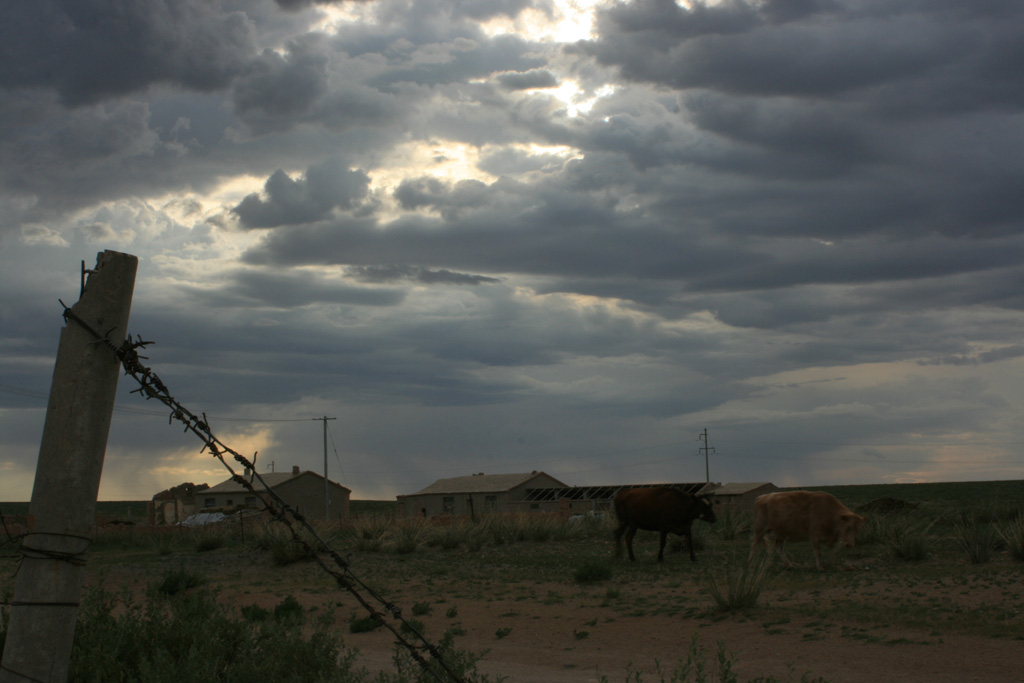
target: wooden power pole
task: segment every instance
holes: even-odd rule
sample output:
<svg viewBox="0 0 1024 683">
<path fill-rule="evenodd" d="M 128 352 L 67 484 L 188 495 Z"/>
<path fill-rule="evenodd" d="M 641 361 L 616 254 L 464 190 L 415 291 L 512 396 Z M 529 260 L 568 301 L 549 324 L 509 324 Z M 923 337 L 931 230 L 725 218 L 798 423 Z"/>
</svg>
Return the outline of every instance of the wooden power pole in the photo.
<svg viewBox="0 0 1024 683">
<path fill-rule="evenodd" d="M 324 521 L 331 520 L 330 509 L 330 496 L 328 474 L 328 443 L 327 424 L 328 420 L 335 420 L 336 418 L 325 417 L 314 419 L 323 421 L 323 436 L 324 458 L 324 492 L 325 496 L 324 507 Z"/>
<path fill-rule="evenodd" d="M 706 474 L 706 482 L 710 484 L 709 467 L 709 452 L 716 450 L 708 445 L 708 440 L 707 429 L 705 428 L 698 438 L 704 442 L 704 446 L 698 449 L 704 451 Z"/>
<path fill-rule="evenodd" d="M 68 310 L 66 326 L 61 331 L 26 527 L 20 550 L 22 557 L 10 610 L 10 620 L 0 668 L 0 683 L 46 682 L 61 683 L 67 680 L 77 614 L 82 590 L 82 573 L 94 528 L 97 496 L 121 364 L 112 349 L 94 336 L 98 335 L 117 347 L 125 340 L 138 260 L 135 256 L 106 250 L 97 256 L 97 264 L 83 284 L 80 300 Z"/>
</svg>

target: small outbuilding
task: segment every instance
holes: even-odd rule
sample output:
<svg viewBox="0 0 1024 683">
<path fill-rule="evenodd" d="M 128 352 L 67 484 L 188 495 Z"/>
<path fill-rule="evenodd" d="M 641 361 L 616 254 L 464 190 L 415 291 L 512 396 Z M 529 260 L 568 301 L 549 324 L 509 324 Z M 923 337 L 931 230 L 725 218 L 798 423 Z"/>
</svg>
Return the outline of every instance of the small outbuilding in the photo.
<svg viewBox="0 0 1024 683">
<path fill-rule="evenodd" d="M 533 471 L 529 473 L 513 474 L 479 474 L 438 480 L 429 486 L 415 493 L 397 496 L 399 515 L 413 517 L 432 517 L 444 515 L 471 515 L 495 513 L 542 511 L 540 503 L 528 501 L 530 491 L 535 489 L 568 488 L 566 484 L 543 472 Z"/>
<path fill-rule="evenodd" d="M 710 494 L 714 505 L 732 506 L 737 509 L 753 509 L 755 499 L 762 494 L 778 491 L 778 487 L 768 482 L 755 482 L 751 483 L 731 482 L 708 488 L 703 492 Z"/>
<path fill-rule="evenodd" d="M 330 480 L 325 488 L 324 476 L 310 470 L 303 471 L 297 466 L 290 472 L 273 472 L 259 475 L 265 485 L 290 506 L 309 519 L 342 519 L 349 517 L 350 489 Z M 262 509 L 264 505 L 260 499 L 268 494 L 261 492 L 264 487 L 251 473 L 246 473 L 256 490 L 256 494 L 233 479 L 229 479 L 196 494 L 196 503 L 200 511 L 230 511 L 247 508 Z M 327 496 L 327 504 L 325 507 L 325 492 Z"/>
<path fill-rule="evenodd" d="M 190 482 L 186 482 L 158 493 L 147 504 L 147 519 L 149 524 L 177 524 L 196 512 L 196 495 L 210 488 L 206 483 L 197 485 Z"/>
</svg>

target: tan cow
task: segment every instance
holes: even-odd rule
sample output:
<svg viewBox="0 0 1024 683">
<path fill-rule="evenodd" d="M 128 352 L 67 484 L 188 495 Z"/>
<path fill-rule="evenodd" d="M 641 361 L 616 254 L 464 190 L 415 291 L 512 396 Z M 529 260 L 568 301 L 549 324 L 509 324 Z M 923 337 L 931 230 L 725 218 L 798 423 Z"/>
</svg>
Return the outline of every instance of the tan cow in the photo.
<svg viewBox="0 0 1024 683">
<path fill-rule="evenodd" d="M 824 492 L 798 491 L 786 491 L 761 495 L 755 500 L 753 534 L 748 562 L 753 560 L 757 546 L 763 541 L 771 548 L 767 537 L 771 538 L 779 555 L 787 567 L 793 567 L 792 563 L 782 550 L 786 540 L 810 540 L 816 557 L 818 570 L 823 570 L 821 544 L 831 547 L 840 540 L 847 549 L 854 546 L 857 532 L 861 529 L 867 518 L 851 511 L 832 495 Z"/>
</svg>

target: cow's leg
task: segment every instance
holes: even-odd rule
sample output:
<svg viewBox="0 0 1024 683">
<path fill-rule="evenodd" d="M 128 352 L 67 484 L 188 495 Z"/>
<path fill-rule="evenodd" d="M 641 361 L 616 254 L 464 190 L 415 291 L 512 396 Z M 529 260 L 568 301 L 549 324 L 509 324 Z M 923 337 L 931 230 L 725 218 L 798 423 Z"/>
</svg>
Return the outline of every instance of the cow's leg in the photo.
<svg viewBox="0 0 1024 683">
<path fill-rule="evenodd" d="M 694 550 L 693 538 L 692 533 L 692 528 L 687 531 L 685 535 L 686 535 L 691 561 L 696 561 L 696 556 Z"/>
<path fill-rule="evenodd" d="M 816 559 L 817 569 L 820 571 L 824 571 L 824 567 L 822 561 L 822 556 L 820 544 L 819 540 L 813 540 L 812 543 L 813 548 Z"/>
<path fill-rule="evenodd" d="M 795 566 L 785 553 L 783 547 L 784 543 L 784 539 L 775 539 L 775 549 L 777 553 L 782 560 L 786 568 L 792 568 Z"/>
<path fill-rule="evenodd" d="M 614 557 L 619 558 L 622 556 L 622 536 L 628 526 L 624 523 L 620 523 L 619 527 L 614 531 L 615 545 Z"/>
<path fill-rule="evenodd" d="M 629 558 L 632 562 L 636 560 L 633 550 L 633 539 L 637 531 L 637 527 L 630 527 L 626 533 L 626 544 Z"/>
<path fill-rule="evenodd" d="M 663 555 L 666 544 L 668 532 L 664 530 L 660 532 L 659 551 L 657 558 L 658 562 L 663 562 L 664 558 Z"/>
</svg>

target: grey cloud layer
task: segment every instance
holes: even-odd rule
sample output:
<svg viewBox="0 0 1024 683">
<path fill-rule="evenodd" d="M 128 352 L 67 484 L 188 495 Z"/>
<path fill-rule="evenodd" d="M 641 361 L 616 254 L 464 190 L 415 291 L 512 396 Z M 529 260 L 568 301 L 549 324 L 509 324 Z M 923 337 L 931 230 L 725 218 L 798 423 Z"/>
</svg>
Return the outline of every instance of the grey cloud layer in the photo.
<svg viewBox="0 0 1024 683">
<path fill-rule="evenodd" d="M 1020 2 L 804 0 L 680 4 L 658 0 L 616 3 L 598 10 L 594 37 L 567 45 L 486 30 L 485 21 L 555 10 L 540 0 L 324 2 L 311 0 L 114 3 L 43 0 L 0 7 L 0 249 L 12 256 L 0 282 L 30 290 L 0 307 L 2 384 L 44 386 L 48 326 L 38 311 L 76 285 L 77 261 L 104 247 L 141 255 L 138 329 L 167 340 L 158 352 L 190 394 L 226 412 L 281 405 L 358 411 L 366 421 L 352 428 L 352 449 L 395 466 L 434 459 L 460 468 L 474 450 L 511 465 L 542 466 L 547 454 L 576 455 L 608 453 L 595 472 L 637 444 L 672 442 L 695 424 L 716 426 L 765 443 L 793 433 L 850 443 L 867 433 L 902 443 L 913 435 L 978 430 L 1024 441 L 1010 424 L 1024 401 L 1010 382 L 1021 360 L 1024 152 L 1023 7 Z M 782 476 L 787 460 L 767 460 L 735 467 L 734 479 Z M 852 449 L 800 446 L 784 457 L 860 457 Z M 329 8 L 357 12 L 364 19 L 327 32 Z M 416 427 L 419 438 L 365 411 L 369 404 Z M 445 175 L 463 153 L 480 171 Z M 557 94 L 576 82 L 578 116 Z M 775 385 L 763 379 L 781 373 L 800 375 Z M 67 271 L 59 284 L 39 274 Z"/>
</svg>

